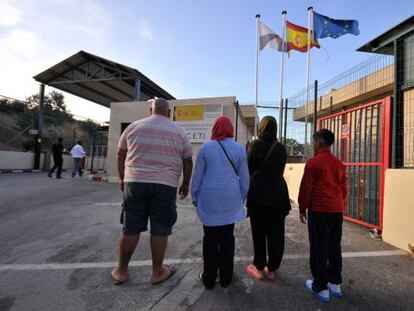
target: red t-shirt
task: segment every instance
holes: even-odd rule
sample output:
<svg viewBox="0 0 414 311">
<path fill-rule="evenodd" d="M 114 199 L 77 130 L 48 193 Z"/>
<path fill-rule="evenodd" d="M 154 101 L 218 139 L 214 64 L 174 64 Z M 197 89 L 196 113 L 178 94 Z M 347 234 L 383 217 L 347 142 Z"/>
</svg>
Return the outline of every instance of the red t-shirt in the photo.
<svg viewBox="0 0 414 311">
<path fill-rule="evenodd" d="M 308 209 L 312 211 L 325 212 L 343 212 L 344 208 L 344 199 L 347 193 L 345 167 L 341 161 L 334 156 L 332 154 L 328 149 L 320 151 L 306 163 L 305 170 L 301 183 L 298 201 L 300 211 L 304 212 Z"/>
</svg>

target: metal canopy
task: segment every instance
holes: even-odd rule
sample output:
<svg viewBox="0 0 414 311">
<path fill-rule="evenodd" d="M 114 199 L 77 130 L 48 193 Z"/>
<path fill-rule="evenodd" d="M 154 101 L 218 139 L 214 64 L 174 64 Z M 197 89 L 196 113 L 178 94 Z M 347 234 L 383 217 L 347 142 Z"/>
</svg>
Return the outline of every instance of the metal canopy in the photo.
<svg viewBox="0 0 414 311">
<path fill-rule="evenodd" d="M 120 102 L 138 100 L 144 101 L 156 97 L 162 97 L 166 99 L 175 99 L 174 97 L 144 75 L 135 69 L 80 50 L 79 52 L 62 61 L 48 69 L 34 76 L 34 79 L 39 82 L 56 88 L 104 106 L 109 107 L 111 102 Z"/>
<path fill-rule="evenodd" d="M 394 40 L 399 38 L 412 31 L 414 31 L 414 15 L 405 20 L 399 24 L 395 26 L 390 29 L 364 45 L 357 49 L 357 51 L 383 54 L 394 55 L 394 48 L 393 44 Z"/>
</svg>

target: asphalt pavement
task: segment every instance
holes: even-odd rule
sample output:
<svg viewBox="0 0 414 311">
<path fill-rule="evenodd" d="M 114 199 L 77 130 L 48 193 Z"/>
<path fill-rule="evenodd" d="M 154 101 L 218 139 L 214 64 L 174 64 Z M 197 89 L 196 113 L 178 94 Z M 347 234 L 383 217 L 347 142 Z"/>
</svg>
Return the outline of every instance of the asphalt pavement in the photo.
<svg viewBox="0 0 414 311">
<path fill-rule="evenodd" d="M 344 297 L 332 299 L 330 305 L 319 302 L 305 289 L 304 282 L 310 275 L 308 260 L 308 238 L 306 226 L 299 223 L 297 209 L 292 210 L 286 221 L 286 243 L 285 258 L 274 282 L 256 282 L 245 273 L 245 267 L 251 261 L 252 249 L 249 221 L 236 225 L 236 260 L 234 281 L 228 289 L 218 286 L 212 291 L 206 291 L 197 278 L 201 269 L 202 228 L 188 199 L 178 202 L 178 221 L 171 236 L 166 257 L 168 262 L 176 265 L 178 269 L 176 276 L 156 287 L 150 283 L 151 261 L 148 233 L 144 233 L 133 258 L 129 281 L 120 287 L 112 285 L 109 272 L 116 262 L 117 240 L 121 228 L 119 222 L 121 195 L 116 184 L 94 182 L 79 178 L 72 180 L 67 173 L 62 180 L 48 179 L 44 173 L 22 173 L 18 174 L 0 174 L 0 310 L 394 310 L 414 310 L 414 258 L 371 236 L 366 228 L 345 222 L 343 238 L 344 265 L 343 270 L 343 285 Z"/>
</svg>

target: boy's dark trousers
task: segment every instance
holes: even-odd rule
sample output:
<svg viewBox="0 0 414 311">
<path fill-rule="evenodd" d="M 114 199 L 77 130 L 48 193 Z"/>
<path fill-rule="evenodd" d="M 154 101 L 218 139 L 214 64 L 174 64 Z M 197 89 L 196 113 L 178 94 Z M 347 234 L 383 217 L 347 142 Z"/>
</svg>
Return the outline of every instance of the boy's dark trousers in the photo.
<svg viewBox="0 0 414 311">
<path fill-rule="evenodd" d="M 308 214 L 308 224 L 310 247 L 310 265 L 312 274 L 314 279 L 313 285 L 313 289 L 316 293 L 327 288 L 327 283 L 338 284 L 342 283 L 341 273 L 342 267 L 341 241 L 342 233 L 343 213 L 332 213 L 309 211 Z"/>
<path fill-rule="evenodd" d="M 218 271 L 220 276 L 220 282 L 222 285 L 226 285 L 230 283 L 233 277 L 234 259 L 235 246 L 234 229 L 234 224 L 219 226 L 204 226 L 203 251 L 204 266 L 203 277 L 203 282 L 206 287 L 211 288 L 214 286 Z"/>
</svg>

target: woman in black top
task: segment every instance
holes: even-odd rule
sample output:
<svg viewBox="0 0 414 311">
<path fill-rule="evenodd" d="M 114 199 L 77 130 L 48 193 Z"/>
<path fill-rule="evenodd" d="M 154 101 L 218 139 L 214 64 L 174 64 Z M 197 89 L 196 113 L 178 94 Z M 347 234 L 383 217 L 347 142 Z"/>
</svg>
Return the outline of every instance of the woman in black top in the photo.
<svg viewBox="0 0 414 311">
<path fill-rule="evenodd" d="M 277 123 L 274 117 L 270 116 L 266 116 L 259 122 L 259 136 L 257 140 L 253 141 L 248 156 L 248 162 L 251 179 L 250 187 L 247 199 L 248 215 L 250 218 L 254 250 L 254 262 L 247 267 L 247 272 L 253 277 L 260 280 L 266 277 L 272 281 L 275 277 L 275 272 L 279 267 L 284 253 L 285 217 L 288 215 L 291 208 L 288 190 L 286 182 L 283 176 L 287 158 L 286 148 L 282 144 L 277 141 Z M 266 247 L 268 251 L 266 255 Z"/>
</svg>

